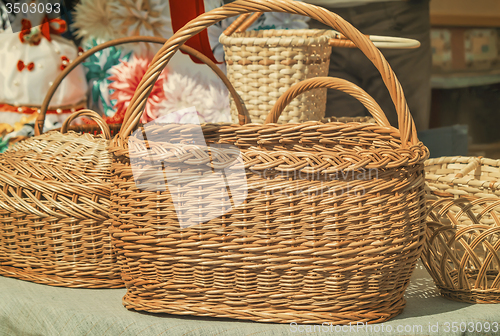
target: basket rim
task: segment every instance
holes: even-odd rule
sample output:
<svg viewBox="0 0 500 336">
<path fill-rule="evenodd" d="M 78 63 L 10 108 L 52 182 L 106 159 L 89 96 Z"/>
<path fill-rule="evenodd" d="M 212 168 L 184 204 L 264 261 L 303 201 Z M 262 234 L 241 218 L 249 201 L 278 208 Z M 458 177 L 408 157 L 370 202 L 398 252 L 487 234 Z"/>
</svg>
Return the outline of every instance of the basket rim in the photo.
<svg viewBox="0 0 500 336">
<path fill-rule="evenodd" d="M 239 33 L 234 33 L 229 36 L 221 34 L 219 38 L 219 41 L 222 45 L 227 46 L 239 45 L 268 47 L 272 46 L 297 47 L 313 45 L 317 45 L 319 44 L 325 47 L 330 48 L 328 44 L 330 39 L 335 37 L 338 33 L 333 30 L 323 29 L 272 29 L 270 30 L 247 31 Z M 303 35 L 307 35 L 318 34 L 308 37 L 303 37 Z M 271 36 L 260 36 L 264 34 L 271 34 Z"/>
<path fill-rule="evenodd" d="M 461 164 L 466 165 L 476 160 L 480 161 L 479 167 L 487 167 L 500 168 L 500 160 L 470 156 L 451 156 L 447 157 L 442 157 L 429 159 L 424 162 L 424 167 L 426 170 L 425 178 L 427 183 L 434 184 L 447 184 L 453 186 L 457 186 L 463 189 L 468 187 L 488 189 L 492 191 L 500 190 L 500 179 L 496 180 L 488 180 L 475 178 L 474 174 L 469 173 L 463 176 L 457 176 L 458 170 L 447 174 L 437 174 L 427 171 L 429 167 L 452 164 Z"/>
<path fill-rule="evenodd" d="M 321 161 L 325 166 L 314 174 L 322 173 L 329 174 L 334 170 L 339 172 L 356 170 L 387 169 L 391 170 L 416 165 L 422 165 L 429 155 L 427 147 L 421 142 L 407 149 L 403 149 L 398 146 L 400 139 L 398 130 L 393 127 L 386 127 L 374 124 L 355 122 L 346 123 L 338 122 L 323 123 L 319 121 L 311 121 L 303 123 L 273 124 L 247 124 L 242 126 L 226 124 L 204 124 L 199 126 L 212 128 L 215 126 L 220 134 L 237 136 L 242 133 L 253 133 L 258 138 L 263 135 L 262 141 L 265 148 L 261 148 L 259 144 L 252 146 L 235 142 L 229 142 L 222 138 L 214 143 L 230 144 L 240 148 L 244 158 L 246 168 L 252 168 L 256 163 L 252 158 L 258 153 L 265 152 L 269 160 L 277 162 L 282 160 L 281 156 L 287 153 L 298 154 L 304 159 L 309 157 L 309 163 L 303 167 L 296 169 L 304 172 L 313 169 L 318 169 Z M 355 131 L 359 131 L 385 135 L 392 138 L 393 148 L 373 143 L 374 149 L 350 149 L 344 146 L 342 151 L 338 147 L 314 149 L 301 148 L 301 144 L 297 142 L 293 148 L 284 148 L 279 144 L 272 144 L 266 143 L 265 135 L 272 130 L 277 134 L 295 132 L 303 130 L 316 131 L 321 128 L 329 132 Z M 136 141 L 135 137 L 132 135 L 126 139 L 115 137 L 108 148 L 110 153 L 116 157 L 125 157 L 130 158 L 130 149 L 137 155 L 148 155 L 147 148 Z M 164 151 L 163 142 L 159 142 L 148 140 L 148 148 Z M 179 127 L 179 125 L 166 124 L 165 127 Z"/>
<path fill-rule="evenodd" d="M 446 157 L 432 158 L 429 159 L 424 162 L 425 167 L 436 165 L 446 164 L 453 163 L 469 163 L 473 160 L 479 158 L 474 156 L 444 156 Z M 481 166 L 485 166 L 487 165 L 492 166 L 496 166 L 500 167 L 500 159 L 480 158 L 481 162 Z"/>
<path fill-rule="evenodd" d="M 80 157 L 75 157 L 72 147 L 85 146 L 92 149 L 91 154 L 103 159 L 102 153 L 108 152 L 107 148 L 110 142 L 100 134 L 85 133 L 81 134 L 71 130 L 64 134 L 57 130 L 52 130 L 37 136 L 31 137 L 13 145 L 4 153 L 0 155 L 0 180 L 9 185 L 23 186 L 33 189 L 41 188 L 46 191 L 52 190 L 55 192 L 65 190 L 69 193 L 71 188 L 77 188 L 83 191 L 92 188 L 94 193 L 106 195 L 105 191 L 108 177 L 102 178 L 95 172 L 94 166 L 88 167 L 84 165 L 84 171 L 76 169 L 71 170 L 72 181 L 63 181 L 55 178 L 40 180 L 41 173 L 31 174 L 31 170 L 34 166 L 38 170 L 48 170 L 46 175 L 54 178 L 53 174 L 59 174 L 59 169 L 53 169 L 49 167 L 57 167 L 66 171 L 70 166 L 81 167 Z M 58 149 L 64 146 L 66 150 L 47 154 L 42 144 L 51 145 L 58 144 Z M 16 170 L 19 165 L 25 165 L 30 174 L 26 176 L 22 171 L 15 175 L 9 176 L 9 171 Z M 26 157 L 27 151 L 36 157 Z M 108 159 L 111 168 L 111 157 L 109 154 Z M 22 153 L 16 155 L 16 151 Z"/>
</svg>

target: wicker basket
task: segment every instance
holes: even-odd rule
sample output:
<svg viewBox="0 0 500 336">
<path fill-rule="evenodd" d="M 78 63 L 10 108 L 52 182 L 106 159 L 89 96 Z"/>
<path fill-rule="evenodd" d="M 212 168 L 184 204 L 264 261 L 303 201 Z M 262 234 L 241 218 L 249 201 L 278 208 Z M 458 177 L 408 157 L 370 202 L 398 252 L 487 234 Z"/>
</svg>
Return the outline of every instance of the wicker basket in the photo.
<svg viewBox="0 0 500 336">
<path fill-rule="evenodd" d="M 462 196 L 475 197 L 500 197 L 500 160 L 496 160 L 479 157 L 439 157 L 441 158 L 430 159 L 425 162 L 426 179 L 426 183 L 431 193 L 439 197 L 449 197 L 458 198 Z"/>
<path fill-rule="evenodd" d="M 429 200 L 429 212 L 427 224 L 427 238 L 422 256 L 425 266 L 434 280 L 443 297 L 458 301 L 472 303 L 500 303 L 500 199 L 491 198 L 468 198 Z"/>
<path fill-rule="evenodd" d="M 97 113 L 85 109 L 74 113 L 65 121 L 61 132 L 54 131 L 20 142 L 0 156 L 0 275 L 56 286 L 95 288 L 115 288 L 124 286 L 112 249 L 108 218 L 111 158 L 106 148 L 111 135 L 107 126 Z M 95 119 L 104 131 L 104 135 L 77 134 L 72 131 L 66 134 L 66 128 L 73 119 L 81 114 Z"/>
<path fill-rule="evenodd" d="M 78 57 L 55 80 L 45 99 L 35 127 L 36 136 L 21 142 L 0 156 L 0 275 L 7 276 L 49 285 L 85 288 L 115 288 L 124 286 L 112 247 L 109 231 L 110 179 L 111 158 L 107 150 L 108 142 L 111 136 L 109 128 L 95 112 L 83 111 L 74 112 L 64 124 L 60 132 L 55 130 L 42 135 L 45 116 L 51 98 L 66 75 L 93 53 L 108 47 L 125 43 L 138 42 L 164 43 L 167 39 L 152 37 L 130 37 L 111 41 L 93 48 Z M 182 47 L 184 51 L 206 62 L 221 78 L 238 101 L 239 108 L 245 116 L 245 110 L 234 89 L 219 68 L 205 56 L 188 47 Z M 71 131 L 66 134 L 69 124 L 79 115 L 95 118 L 96 124 L 71 127 Z M 116 132 L 121 125 L 111 125 Z M 105 139 L 100 135 L 101 129 L 105 130 Z"/>
<path fill-rule="evenodd" d="M 303 30 L 266 30 L 235 33 L 229 36 L 221 35 L 220 40 L 224 47 L 228 78 L 233 84 L 245 103 L 250 115 L 251 121 L 255 123 L 263 123 L 274 104 L 283 93 L 294 84 L 305 79 L 324 76 L 328 75 L 331 50 L 329 40 L 335 36 L 333 31 L 305 29 Z M 281 123 L 320 120 L 324 117 L 326 105 L 326 89 L 317 89 L 308 92 L 295 99 L 284 111 L 277 122 Z M 233 106 L 232 111 L 233 120 L 237 120 L 238 113 Z"/>
<path fill-rule="evenodd" d="M 399 83 L 379 50 L 363 35 L 340 17 L 326 10 L 300 2 L 284 0 L 238 0 L 198 17 L 176 32 L 158 53 L 135 93 L 121 131 L 109 146 L 113 155 L 112 232 L 127 291 L 122 303 L 129 309 L 159 313 L 237 318 L 265 322 L 332 323 L 383 322 L 399 314 L 405 306 L 403 295 L 421 251 L 424 234 L 425 207 L 423 163 L 429 152 L 416 137 L 416 131 Z M 345 91 L 357 97 L 371 112 L 378 124 L 310 121 L 299 124 L 276 124 L 282 107 L 294 94 L 284 94 L 269 115 L 266 124 L 230 125 L 147 125 L 136 131 L 149 90 L 177 49 L 191 37 L 226 17 L 262 10 L 307 15 L 339 30 L 362 50 L 380 71 L 394 101 L 400 122 L 400 131 L 390 126 L 372 98 L 350 82 L 338 79 L 325 79 L 299 84 L 298 93 L 327 86 Z M 360 176 L 369 169 L 376 170 L 377 174 Z M 225 175 L 211 180 L 222 169 Z"/>
</svg>

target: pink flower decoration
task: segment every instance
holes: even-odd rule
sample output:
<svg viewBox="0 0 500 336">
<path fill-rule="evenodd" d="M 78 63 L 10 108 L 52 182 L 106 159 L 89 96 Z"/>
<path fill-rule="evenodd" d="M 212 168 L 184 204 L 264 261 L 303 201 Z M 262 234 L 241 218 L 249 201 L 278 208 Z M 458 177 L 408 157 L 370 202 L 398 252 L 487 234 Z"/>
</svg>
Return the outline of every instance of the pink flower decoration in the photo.
<svg viewBox="0 0 500 336">
<path fill-rule="evenodd" d="M 142 78 L 146 72 L 150 63 L 149 59 L 142 57 L 137 57 L 134 55 L 127 61 L 120 60 L 120 64 L 113 66 L 110 70 L 111 75 L 108 79 L 113 82 L 108 85 L 110 89 L 114 90 L 110 97 L 112 100 L 116 100 L 115 107 L 117 116 L 123 117 L 128 106 Z M 167 77 L 167 71 L 163 71 L 154 86 L 152 91 L 147 100 L 145 110 L 141 118 L 141 123 L 146 123 L 155 119 L 158 117 L 159 104 L 166 98 L 163 89 L 163 84 Z M 123 122 L 116 120 L 112 120 L 115 122 Z"/>
</svg>

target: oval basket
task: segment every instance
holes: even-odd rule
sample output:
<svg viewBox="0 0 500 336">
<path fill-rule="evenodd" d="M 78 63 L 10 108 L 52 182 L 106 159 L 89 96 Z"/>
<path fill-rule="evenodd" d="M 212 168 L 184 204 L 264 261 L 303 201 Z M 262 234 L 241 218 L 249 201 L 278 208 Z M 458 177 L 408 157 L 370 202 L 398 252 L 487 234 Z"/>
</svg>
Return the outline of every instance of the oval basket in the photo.
<svg viewBox="0 0 500 336">
<path fill-rule="evenodd" d="M 0 275 L 56 286 L 87 288 L 115 288 L 124 286 L 112 247 L 109 231 L 110 181 L 111 158 L 107 149 L 112 132 L 97 113 L 87 110 L 77 111 L 68 118 L 61 129 L 42 134 L 45 116 L 51 98 L 67 74 L 92 54 L 107 47 L 134 42 L 164 43 L 166 39 L 155 37 L 128 37 L 104 43 L 89 50 L 78 57 L 60 74 L 48 92 L 35 126 L 36 136 L 18 143 L 0 156 Z M 193 49 L 184 46 L 182 50 L 203 61 L 213 69 L 226 84 L 243 116 L 245 112 L 244 107 L 230 83 L 221 70 L 205 56 Z M 96 124 L 69 127 L 71 121 L 80 115 L 90 117 L 95 120 Z M 114 132 L 118 131 L 120 125 L 111 125 Z"/>
<path fill-rule="evenodd" d="M 429 200 L 429 211 L 427 223 L 427 237 L 422 258 L 425 266 L 439 289 L 443 297 L 457 301 L 472 303 L 500 303 L 500 200 L 496 198 L 460 198 L 452 199 Z"/>
<path fill-rule="evenodd" d="M 403 295 L 420 254 L 424 237 L 425 202 L 423 161 L 428 157 L 428 149 L 416 138 L 416 131 L 399 82 L 380 52 L 370 40 L 337 15 L 318 7 L 295 1 L 238 0 L 200 16 L 176 32 L 157 54 L 134 94 L 120 132 L 109 145 L 113 155 L 112 232 L 127 291 L 122 303 L 129 309 L 159 313 L 237 318 L 265 322 L 329 323 L 338 324 L 383 322 L 400 313 L 405 305 Z M 390 126 L 379 106 L 363 90 L 344 80 L 333 78 L 309 79 L 293 86 L 281 96 L 263 124 L 227 125 L 179 125 L 151 124 L 137 129 L 149 90 L 176 51 L 191 37 L 224 18 L 257 11 L 275 11 L 306 15 L 334 27 L 361 49 L 380 71 L 394 101 L 399 118 L 399 130 Z M 290 101 L 303 92 L 326 87 L 342 90 L 354 96 L 369 109 L 378 124 L 309 121 L 305 123 L 277 124 L 280 114 Z"/>
</svg>

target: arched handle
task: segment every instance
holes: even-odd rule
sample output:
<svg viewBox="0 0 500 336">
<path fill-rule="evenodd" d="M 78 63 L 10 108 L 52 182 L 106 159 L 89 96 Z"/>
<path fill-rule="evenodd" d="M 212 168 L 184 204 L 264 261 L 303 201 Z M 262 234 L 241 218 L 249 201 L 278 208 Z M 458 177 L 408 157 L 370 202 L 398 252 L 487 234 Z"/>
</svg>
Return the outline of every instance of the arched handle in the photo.
<svg viewBox="0 0 500 336">
<path fill-rule="evenodd" d="M 374 44 L 377 48 L 392 49 L 412 49 L 420 47 L 421 43 L 417 40 L 408 38 L 394 37 L 371 35 L 366 35 Z M 224 35 L 229 36 L 235 32 L 240 33 L 245 31 L 264 13 L 260 12 L 256 12 L 249 17 L 249 15 L 242 15 L 236 20 L 224 31 Z M 346 38 L 344 35 L 337 33 L 335 38 L 330 39 L 329 45 L 333 47 L 352 48 L 356 48 L 354 42 Z"/>
<path fill-rule="evenodd" d="M 408 38 L 396 37 L 385 36 L 371 35 L 366 35 L 374 44 L 377 48 L 386 49 L 412 49 L 419 48 L 421 44 L 418 40 Z M 353 41 L 350 40 L 339 34 L 338 37 L 330 39 L 329 44 L 330 46 L 334 47 L 353 48 L 357 48 Z"/>
<path fill-rule="evenodd" d="M 102 131 L 102 133 L 107 140 L 111 140 L 111 133 L 109 128 L 107 124 L 98 113 L 89 109 L 84 109 L 75 112 L 70 115 L 64 122 L 61 128 L 61 132 L 62 134 L 66 133 L 71 122 L 78 117 L 85 116 L 90 118 L 96 122 Z"/>
<path fill-rule="evenodd" d="M 480 157 L 472 158 L 472 159 L 465 167 L 461 169 L 459 173 L 457 173 L 455 177 L 457 178 L 461 178 L 468 174 L 470 172 L 475 169 L 481 165 L 482 157 L 483 156 L 478 156 Z"/>
<path fill-rule="evenodd" d="M 354 97 L 364 105 L 379 125 L 390 127 L 390 124 L 383 111 L 374 99 L 362 89 L 356 85 L 344 79 L 332 77 L 317 77 L 304 80 L 291 86 L 284 94 L 282 94 L 273 107 L 266 119 L 264 123 L 276 123 L 278 120 L 282 112 L 292 100 L 302 93 L 315 89 L 324 88 L 335 89 L 346 93 Z"/>
<path fill-rule="evenodd" d="M 201 15 L 188 23 L 174 34 L 157 53 L 146 73 L 143 77 L 127 109 L 119 137 L 123 140 L 130 135 L 138 125 L 148 96 L 151 92 L 155 82 L 174 54 L 188 39 L 210 26 L 226 18 L 254 12 L 283 12 L 308 16 L 320 22 L 330 26 L 344 35 L 358 47 L 378 69 L 394 103 L 398 117 L 398 127 L 400 131 L 402 149 L 418 143 L 417 132 L 412 118 L 401 86 L 390 66 L 382 54 L 367 37 L 362 34 L 349 23 L 336 14 L 330 12 L 323 8 L 302 2 L 289 0 L 237 0 L 228 4 Z"/>
<path fill-rule="evenodd" d="M 45 122 L 46 113 L 48 109 L 50 101 L 61 83 L 70 72 L 90 56 L 97 52 L 106 48 L 128 43 L 142 42 L 146 42 L 158 44 L 163 44 L 168 40 L 160 37 L 142 36 L 129 37 L 121 38 L 106 42 L 92 48 L 85 52 L 70 63 L 68 65 L 59 75 L 54 81 L 46 95 L 41 108 L 40 113 L 35 124 L 35 135 L 40 135 L 43 131 L 43 126 Z M 240 123 L 250 123 L 250 118 L 243 101 L 230 82 L 222 70 L 213 62 L 207 57 L 193 48 L 186 46 L 182 46 L 181 50 L 197 58 L 206 64 L 216 73 L 226 86 L 231 95 L 232 96 L 239 114 Z"/>
</svg>

